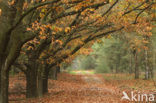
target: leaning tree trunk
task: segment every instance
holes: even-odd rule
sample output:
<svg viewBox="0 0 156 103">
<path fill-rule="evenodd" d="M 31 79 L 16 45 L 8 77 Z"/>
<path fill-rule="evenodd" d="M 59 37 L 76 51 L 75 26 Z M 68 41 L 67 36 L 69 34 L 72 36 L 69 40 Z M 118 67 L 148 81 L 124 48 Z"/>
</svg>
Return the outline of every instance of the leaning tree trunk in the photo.
<svg viewBox="0 0 156 103">
<path fill-rule="evenodd" d="M 16 5 L 10 5 L 7 3 L 11 0 L 0 0 L 0 7 L 1 11 L 0 18 L 0 103 L 8 103 L 8 94 L 9 76 L 9 69 L 12 64 L 13 64 L 19 55 L 23 44 L 32 39 L 33 39 L 33 35 L 29 32 L 25 32 L 26 28 L 25 27 L 26 21 L 23 26 L 23 23 L 22 25 L 23 20 L 20 19 L 23 12 L 22 10 L 23 8 L 24 0 L 15 0 L 18 1 L 14 4 Z M 24 18 L 25 17 L 21 18 L 24 19 Z"/>
</svg>

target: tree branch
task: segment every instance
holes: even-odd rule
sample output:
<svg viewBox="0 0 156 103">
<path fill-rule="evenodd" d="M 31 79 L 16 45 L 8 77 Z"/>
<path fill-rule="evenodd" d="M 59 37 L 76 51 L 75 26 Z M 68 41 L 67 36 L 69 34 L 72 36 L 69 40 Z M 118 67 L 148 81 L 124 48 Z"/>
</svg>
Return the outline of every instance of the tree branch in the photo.
<svg viewBox="0 0 156 103">
<path fill-rule="evenodd" d="M 49 1 L 42 3 L 36 5 L 28 10 L 23 14 L 22 15 L 12 28 L 13 29 L 17 27 L 26 16 L 34 10 L 40 7 L 45 5 L 52 4 L 59 2 L 61 0 L 55 0 L 53 1 Z"/>
<path fill-rule="evenodd" d="M 110 7 L 109 8 L 106 12 L 102 14 L 102 17 L 106 15 L 115 5 L 120 1 L 118 0 L 116 0 L 114 4 L 113 2 L 113 5 Z"/>
</svg>

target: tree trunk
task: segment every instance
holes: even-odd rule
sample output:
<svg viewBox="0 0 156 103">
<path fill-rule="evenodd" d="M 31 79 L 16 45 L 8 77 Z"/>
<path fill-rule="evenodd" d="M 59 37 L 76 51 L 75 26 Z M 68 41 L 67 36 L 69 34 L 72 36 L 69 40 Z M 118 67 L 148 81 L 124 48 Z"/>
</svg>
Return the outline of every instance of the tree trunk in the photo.
<svg viewBox="0 0 156 103">
<path fill-rule="evenodd" d="M 149 67 L 149 79 L 152 78 L 154 78 L 154 72 L 153 67 L 153 63 L 151 63 L 151 65 Z"/>
<path fill-rule="evenodd" d="M 137 53 L 135 53 L 135 79 L 139 79 L 139 73 L 138 62 Z"/>
<path fill-rule="evenodd" d="M 56 69 L 57 69 L 57 73 L 60 73 L 61 72 L 60 67 L 61 66 L 57 66 Z"/>
<path fill-rule="evenodd" d="M 130 59 L 129 66 L 129 74 L 132 74 L 133 73 L 132 64 L 132 55 L 130 55 Z"/>
<path fill-rule="evenodd" d="M 29 69 L 31 68 L 27 69 L 26 80 L 26 97 L 28 98 L 32 98 L 37 97 L 37 74 L 35 68 L 33 68 Z"/>
<path fill-rule="evenodd" d="M 42 85 L 43 89 L 41 90 L 43 90 L 43 94 L 49 93 L 48 92 L 48 78 L 50 70 L 49 68 L 45 68 L 44 71 L 43 76 L 42 80 L 43 78 L 43 87 Z"/>
<path fill-rule="evenodd" d="M 1 91 L 1 67 L 0 69 L 0 93 Z M 0 64 L 0 66 L 1 66 L 1 65 Z"/>
<path fill-rule="evenodd" d="M 154 71 L 152 66 L 150 72 L 151 78 L 154 78 Z"/>
<path fill-rule="evenodd" d="M 38 88 L 37 89 L 38 93 L 38 97 L 43 97 L 43 80 L 41 75 L 38 75 Z"/>
<path fill-rule="evenodd" d="M 57 80 L 57 68 L 55 67 L 56 68 L 52 68 L 52 78 L 53 80 Z"/>
<path fill-rule="evenodd" d="M 8 103 L 8 93 L 9 79 L 9 72 L 7 67 L 5 66 L 4 68 L 2 65 L 1 72 L 1 84 L 0 97 L 0 103 Z"/>
<path fill-rule="evenodd" d="M 148 57 L 147 50 L 145 50 L 145 80 L 149 79 L 149 70 L 148 61 Z"/>
<path fill-rule="evenodd" d="M 122 71 L 119 69 L 120 67 L 120 63 L 121 57 L 119 53 L 117 57 L 118 59 L 116 62 L 116 73 L 118 73 Z"/>
<path fill-rule="evenodd" d="M 51 70 L 46 65 L 45 66 L 43 66 L 43 68 L 40 68 L 39 72 L 38 72 L 38 95 L 39 97 L 42 97 L 44 94 L 48 93 L 48 76 L 49 76 L 49 71 Z M 41 70 L 41 69 L 43 69 Z"/>
<path fill-rule="evenodd" d="M 37 87 L 38 91 L 37 89 L 38 93 L 38 97 L 42 97 L 43 95 L 43 77 L 44 79 L 43 75 L 44 65 L 40 65 L 38 69 L 38 73 L 37 77 L 38 81 L 38 89 Z"/>
</svg>

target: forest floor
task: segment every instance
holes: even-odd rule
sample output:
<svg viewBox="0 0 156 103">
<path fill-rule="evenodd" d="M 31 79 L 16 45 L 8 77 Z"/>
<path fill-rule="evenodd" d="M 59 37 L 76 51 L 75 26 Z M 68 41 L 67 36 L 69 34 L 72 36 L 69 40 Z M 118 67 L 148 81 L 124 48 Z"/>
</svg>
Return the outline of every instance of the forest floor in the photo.
<svg viewBox="0 0 156 103">
<path fill-rule="evenodd" d="M 122 95 L 122 91 L 130 92 L 131 90 L 136 91 L 140 90 L 141 91 L 143 90 L 147 92 L 153 92 L 154 88 L 155 88 L 152 81 L 137 80 L 125 79 L 124 80 L 123 75 L 117 75 L 115 76 L 111 74 L 102 74 L 84 73 L 78 72 L 74 74 L 62 73 L 58 75 L 58 80 L 49 80 L 49 93 L 43 97 L 41 98 L 29 99 L 25 99 L 25 94 L 21 95 L 22 91 L 26 90 L 25 89 L 25 78 L 20 76 L 15 76 L 10 78 L 10 86 L 9 91 L 11 92 L 9 97 L 10 101 L 9 103 L 133 103 L 131 102 L 125 101 L 121 101 Z M 124 76 L 127 77 L 127 76 L 128 75 Z"/>
</svg>

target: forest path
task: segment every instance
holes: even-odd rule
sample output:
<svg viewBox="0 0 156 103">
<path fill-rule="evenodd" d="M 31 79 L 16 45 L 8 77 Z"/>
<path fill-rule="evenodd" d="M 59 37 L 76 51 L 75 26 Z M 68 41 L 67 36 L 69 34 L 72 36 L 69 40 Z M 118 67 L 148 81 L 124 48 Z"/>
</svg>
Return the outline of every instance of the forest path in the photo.
<svg viewBox="0 0 156 103">
<path fill-rule="evenodd" d="M 121 100 L 121 96 L 119 93 L 117 88 L 113 86 L 106 84 L 104 79 L 102 75 L 88 73 L 80 73 L 72 75 L 73 74 L 64 73 L 62 73 L 58 75 L 58 80 L 53 80 L 49 79 L 49 93 L 42 98 L 28 99 L 22 100 L 18 102 L 9 102 L 12 103 L 123 103 Z M 14 97 L 12 98 L 15 98 L 15 94 Z"/>
<path fill-rule="evenodd" d="M 116 94 L 116 90 L 113 88 L 112 90 L 112 87 L 110 87 L 106 85 L 105 86 L 105 81 L 102 76 L 93 74 L 89 74 L 85 75 L 82 74 L 81 79 L 82 77 L 82 79 L 86 84 L 90 85 L 90 89 L 92 90 L 96 90 L 100 92 L 108 92 L 105 94 L 109 94 L 110 98 L 111 96 L 112 95 Z"/>
<path fill-rule="evenodd" d="M 103 83 L 102 78 L 96 75 L 92 74 L 87 74 L 89 75 L 83 75 L 82 78 L 86 83 Z"/>
<path fill-rule="evenodd" d="M 107 85 L 106 86 L 105 81 L 102 75 L 92 74 L 88 73 L 84 74 L 79 73 L 77 74 L 81 75 L 82 80 L 88 85 L 88 89 L 87 87 L 88 93 L 86 94 L 91 95 L 93 95 L 89 93 L 91 92 L 95 92 L 98 99 L 99 99 L 102 101 L 99 102 L 100 101 L 98 100 L 98 102 L 95 102 L 96 103 L 123 103 L 120 98 L 120 96 L 117 91 L 119 91 L 115 88 L 117 87 L 113 87 L 109 85 Z"/>
</svg>

